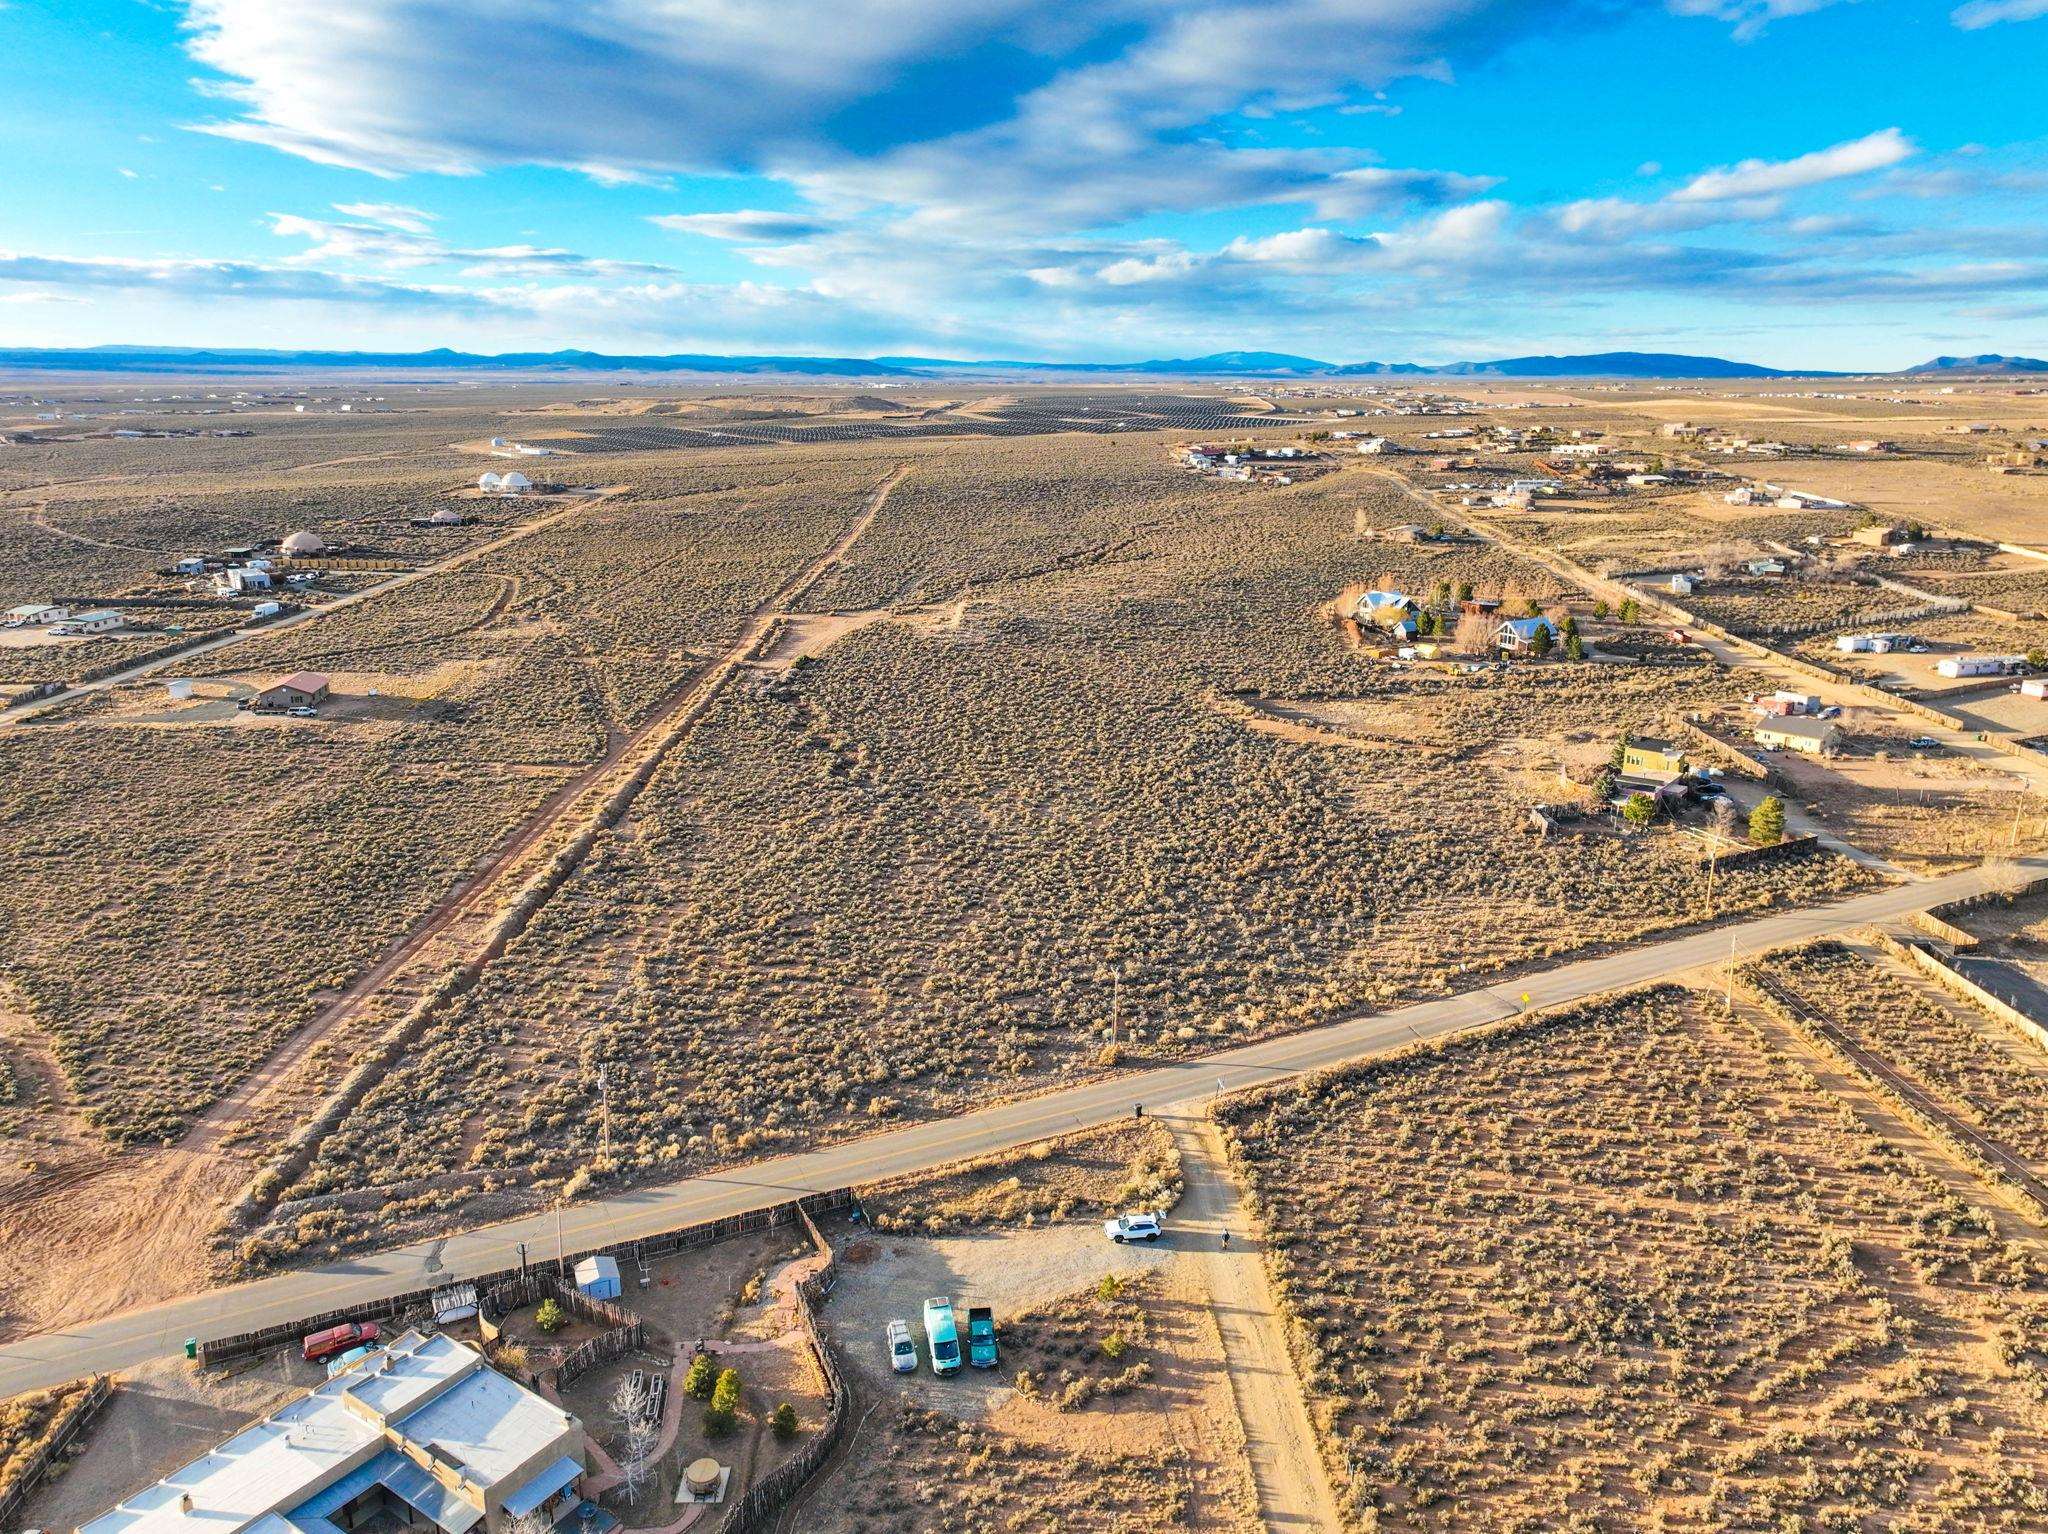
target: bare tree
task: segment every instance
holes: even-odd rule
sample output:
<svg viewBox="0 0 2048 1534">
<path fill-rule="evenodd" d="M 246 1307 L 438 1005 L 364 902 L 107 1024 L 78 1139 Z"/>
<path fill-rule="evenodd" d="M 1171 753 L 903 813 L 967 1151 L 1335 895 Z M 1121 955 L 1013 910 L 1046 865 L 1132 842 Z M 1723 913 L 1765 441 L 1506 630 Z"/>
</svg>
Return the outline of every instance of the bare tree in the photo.
<svg viewBox="0 0 2048 1534">
<path fill-rule="evenodd" d="M 1484 654 L 1491 649 L 1498 623 L 1483 613 L 1469 612 L 1461 616 L 1455 629 L 1454 643 L 1459 652 L 1471 655 Z"/>
<path fill-rule="evenodd" d="M 621 1427 L 620 1452 L 617 1457 L 628 1499 L 637 1499 L 649 1476 L 659 1437 L 659 1425 L 654 1419 L 652 1395 L 644 1376 L 630 1373 L 620 1379 L 609 1401 L 609 1408 Z"/>
</svg>

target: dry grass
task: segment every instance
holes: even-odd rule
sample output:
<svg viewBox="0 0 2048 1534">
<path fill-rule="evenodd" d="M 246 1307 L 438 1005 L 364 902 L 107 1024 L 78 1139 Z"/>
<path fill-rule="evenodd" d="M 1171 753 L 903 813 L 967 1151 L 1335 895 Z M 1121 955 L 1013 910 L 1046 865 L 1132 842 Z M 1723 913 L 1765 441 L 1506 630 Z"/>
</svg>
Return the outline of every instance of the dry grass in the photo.
<svg viewBox="0 0 2048 1534">
<path fill-rule="evenodd" d="M 941 1234 L 1098 1216 L 1124 1209 L 1170 1210 L 1183 1192 L 1179 1152 L 1169 1131 L 1155 1121 L 1126 1122 L 1038 1143 L 1026 1149 L 960 1163 L 931 1174 L 902 1179 L 858 1190 L 863 1211 L 874 1230 Z"/>
<path fill-rule="evenodd" d="M 18 1396 L 0 1402 L 0 1499 L 11 1491 L 52 1438 L 65 1413 L 88 1393 L 91 1381 L 81 1380 L 62 1386 Z"/>
<path fill-rule="evenodd" d="M 2048 1273 L 2034 1249 L 2006 1246 L 1982 1216 L 1899 1154 L 1747 1024 L 1690 994 L 1664 988 L 1564 1011 L 1449 1045 L 1230 1102 L 1222 1113 L 1240 1169 L 1253 1186 L 1325 1447 L 1354 1527 L 1385 1529 L 2023 1528 L 2048 1519 L 2048 1498 L 2019 1467 L 2040 1453 L 2048 1376 Z"/>
<path fill-rule="evenodd" d="M 1664 837 L 1535 842 L 1524 817 L 1567 727 L 1605 752 L 1617 733 L 1734 693 L 1728 679 L 1703 666 L 1540 665 L 1475 676 L 1395 669 L 1354 655 L 1316 610 L 1346 585 L 1384 577 L 1426 594 L 1442 581 L 1546 592 L 1553 578 L 1484 544 L 1412 548 L 1351 538 L 1358 520 L 1391 526 L 1408 504 L 1379 482 L 1344 475 L 1252 497 L 1151 500 L 1149 465 L 1132 472 L 1111 443 L 1070 449 L 1065 471 L 1127 517 L 1135 540 L 1118 559 L 976 587 L 960 625 L 871 624 L 785 674 L 730 691 L 517 945 L 329 1139 L 264 1236 L 286 1252 L 329 1250 L 298 1235 L 297 1220 L 375 1207 L 431 1225 L 482 1187 L 585 1188 L 627 1178 L 672 1176 L 1098 1070 L 1119 965 L 1130 1063 L 1176 1057 L 1326 1019 L 1350 1006 L 1439 993 L 1466 975 L 1638 938 L 1701 919 L 1706 881 L 1688 851 Z M 1292 699 L 1364 702 L 1445 722 L 1439 749 L 1396 742 L 1362 750 L 1282 742 L 1217 712 L 1216 696 L 1242 687 Z M 1723 878 L 1716 897 L 1722 915 L 1842 894 L 1870 882 L 1853 864 L 1827 856 Z M 595 1168 L 588 1086 L 598 1063 L 613 1067 L 614 1166 Z M 947 452 L 991 482 L 1043 449 L 1005 442 Z M 922 530 L 935 551 L 960 535 L 949 520 Z"/>
<path fill-rule="evenodd" d="M 1822 1014 L 1926 1088 L 1963 1119 L 2035 1167 L 2048 1168 L 2048 1053 L 1994 1020 L 1964 1005 L 1938 1000 L 1887 966 L 1833 941 L 1771 956 L 1766 969 Z"/>
</svg>

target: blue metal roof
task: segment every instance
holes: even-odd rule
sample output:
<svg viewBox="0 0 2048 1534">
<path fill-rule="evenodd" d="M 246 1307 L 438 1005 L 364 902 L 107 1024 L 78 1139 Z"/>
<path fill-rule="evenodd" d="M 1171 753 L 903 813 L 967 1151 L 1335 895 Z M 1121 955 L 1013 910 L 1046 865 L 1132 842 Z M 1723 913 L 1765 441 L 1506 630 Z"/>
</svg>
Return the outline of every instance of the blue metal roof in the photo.
<svg viewBox="0 0 2048 1534">
<path fill-rule="evenodd" d="M 521 1517 L 537 1508 L 550 1498 L 565 1489 L 584 1473 L 582 1466 L 575 1458 L 564 1456 L 506 1496 L 503 1506 L 508 1517 Z"/>
</svg>

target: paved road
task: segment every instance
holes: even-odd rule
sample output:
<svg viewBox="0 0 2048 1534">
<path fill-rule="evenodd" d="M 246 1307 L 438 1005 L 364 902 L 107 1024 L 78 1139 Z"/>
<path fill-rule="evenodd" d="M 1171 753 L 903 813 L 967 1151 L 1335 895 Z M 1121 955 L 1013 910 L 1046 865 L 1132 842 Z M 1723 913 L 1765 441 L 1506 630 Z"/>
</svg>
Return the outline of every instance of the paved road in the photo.
<svg viewBox="0 0 2048 1534">
<path fill-rule="evenodd" d="M 1221 1092 L 1290 1077 L 1538 1008 L 1663 979 L 1763 949 L 1850 931 L 2001 885 L 2006 873 L 1991 865 L 1574 962 L 1488 987 L 1063 1090 L 949 1119 L 929 1121 L 836 1146 L 619 1195 L 456 1235 L 196 1295 L 0 1347 L 0 1397 L 100 1370 L 123 1368 L 177 1352 L 184 1337 L 228 1335 L 515 1264 L 520 1241 L 537 1257 L 588 1250 L 783 1201 L 791 1197 L 908 1173 L 1117 1119 L 1140 1103 L 1151 1109 L 1194 1104 Z M 2048 874 L 2048 859 L 2025 859 L 2017 865 L 2028 875 Z"/>
</svg>

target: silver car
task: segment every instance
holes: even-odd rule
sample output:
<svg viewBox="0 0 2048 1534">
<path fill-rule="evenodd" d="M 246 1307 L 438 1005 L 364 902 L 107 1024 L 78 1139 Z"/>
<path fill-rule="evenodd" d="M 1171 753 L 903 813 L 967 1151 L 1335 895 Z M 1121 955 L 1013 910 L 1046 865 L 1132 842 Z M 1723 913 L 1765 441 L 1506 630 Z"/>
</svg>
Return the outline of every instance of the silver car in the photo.
<svg viewBox="0 0 2048 1534">
<path fill-rule="evenodd" d="M 914 1373 L 918 1366 L 918 1356 L 910 1329 L 904 1320 L 896 1319 L 888 1322 L 886 1330 L 886 1340 L 891 1367 L 897 1373 Z"/>
</svg>

